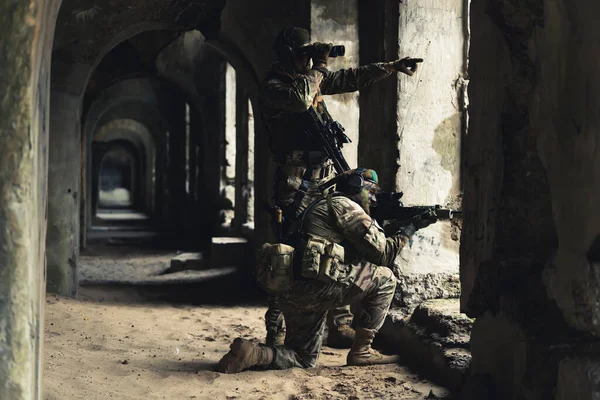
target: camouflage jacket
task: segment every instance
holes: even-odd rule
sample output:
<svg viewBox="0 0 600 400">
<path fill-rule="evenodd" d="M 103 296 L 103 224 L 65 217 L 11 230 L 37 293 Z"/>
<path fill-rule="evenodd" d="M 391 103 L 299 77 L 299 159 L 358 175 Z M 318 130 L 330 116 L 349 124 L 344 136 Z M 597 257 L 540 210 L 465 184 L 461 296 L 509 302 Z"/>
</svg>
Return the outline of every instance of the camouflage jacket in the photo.
<svg viewBox="0 0 600 400">
<path fill-rule="evenodd" d="M 300 74 L 287 71 L 280 63 L 274 65 L 261 87 L 260 102 L 264 120 L 269 125 L 276 119 L 303 112 L 312 106 L 325 117 L 325 104 L 321 96 L 353 92 L 364 88 L 392 74 L 395 70 L 392 63 L 374 63 L 354 68 L 343 69 L 333 72 L 323 68 L 309 70 L 307 74 Z M 276 159 L 281 159 L 284 155 L 278 153 L 278 143 L 289 143 L 292 138 L 294 127 L 283 124 L 284 128 L 271 133 L 271 145 Z"/>
<path fill-rule="evenodd" d="M 359 204 L 342 195 L 336 195 L 331 198 L 331 207 L 325 198 L 319 200 L 307 213 L 304 219 L 302 230 L 306 233 L 317 236 L 342 245 L 346 253 L 345 264 L 358 264 L 367 262 L 380 266 L 391 266 L 399 253 L 408 242 L 409 238 L 403 235 L 394 235 L 386 238 L 384 231 L 377 222 L 368 215 Z M 358 270 L 353 274 L 359 274 Z"/>
</svg>

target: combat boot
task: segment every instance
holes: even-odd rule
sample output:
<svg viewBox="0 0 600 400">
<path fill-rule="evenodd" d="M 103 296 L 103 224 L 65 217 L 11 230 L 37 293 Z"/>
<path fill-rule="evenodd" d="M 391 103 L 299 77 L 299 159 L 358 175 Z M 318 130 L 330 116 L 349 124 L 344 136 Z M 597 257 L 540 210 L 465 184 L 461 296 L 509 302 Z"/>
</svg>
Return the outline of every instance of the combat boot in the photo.
<svg viewBox="0 0 600 400">
<path fill-rule="evenodd" d="M 355 330 L 349 325 L 346 324 L 338 326 L 332 326 L 328 327 L 327 346 L 335 348 L 351 348 L 352 345 L 355 339 Z"/>
<path fill-rule="evenodd" d="M 376 332 L 373 330 L 362 328 L 356 328 L 355 339 L 351 349 L 347 357 L 347 364 L 350 366 L 363 366 L 379 364 L 389 364 L 397 362 L 400 358 L 396 355 L 392 356 L 386 356 L 371 348 L 371 345 Z"/>
<path fill-rule="evenodd" d="M 284 331 L 267 331 L 266 342 L 267 346 L 283 346 L 285 341 L 286 332 Z"/>
<path fill-rule="evenodd" d="M 219 361 L 218 368 L 219 372 L 231 374 L 232 373 L 237 373 L 249 368 L 256 366 L 266 366 L 272 363 L 274 355 L 273 351 L 270 347 L 263 345 L 256 345 L 248 340 L 240 338 L 236 338 L 230 346 L 230 351 Z"/>
</svg>

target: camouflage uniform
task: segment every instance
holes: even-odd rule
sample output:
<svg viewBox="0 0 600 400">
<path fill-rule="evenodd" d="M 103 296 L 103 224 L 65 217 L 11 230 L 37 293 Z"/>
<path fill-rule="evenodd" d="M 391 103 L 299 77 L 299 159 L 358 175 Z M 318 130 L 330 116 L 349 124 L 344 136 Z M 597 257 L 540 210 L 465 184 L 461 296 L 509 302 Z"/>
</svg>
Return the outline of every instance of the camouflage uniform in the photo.
<svg viewBox="0 0 600 400">
<path fill-rule="evenodd" d="M 278 120 L 285 121 L 288 116 L 306 111 L 311 106 L 325 119 L 329 119 L 324 101 L 321 96 L 353 92 L 369 86 L 395 72 L 393 63 L 374 63 L 363 66 L 331 72 L 324 68 L 312 69 L 305 74 L 290 73 L 280 64 L 275 64 L 262 86 L 261 95 L 261 107 L 266 123 L 270 125 Z M 335 173 L 332 163 L 320 149 L 311 149 L 307 152 L 302 148 L 303 132 L 298 132 L 297 127 L 288 125 L 284 122 L 277 126 L 283 129 L 272 132 L 270 139 L 273 152 L 278 165 L 275 182 L 276 203 L 285 206 L 291 204 L 308 165 L 313 169 L 308 191 L 297 211 L 299 213 L 318 196 L 318 182 L 331 178 Z"/>
<path fill-rule="evenodd" d="M 387 238 L 377 223 L 355 202 L 344 196 L 333 196 L 330 207 L 325 199 L 319 200 L 307 214 L 304 221 L 303 232 L 344 246 L 345 262 L 340 269 L 344 271 L 337 280 L 329 283 L 313 279 L 298 279 L 291 290 L 279 296 L 278 301 L 286 319 L 287 330 L 285 346 L 274 346 L 274 356 L 271 368 L 284 369 L 295 367 L 313 367 L 317 362 L 322 342 L 327 310 L 360 301 L 364 309 L 358 319 L 358 327 L 377 331 L 381 328 L 395 292 L 396 281 L 390 268 L 395 258 L 408 241 L 408 237 L 399 234 Z"/>
<path fill-rule="evenodd" d="M 300 74 L 286 70 L 282 64 L 275 64 L 262 85 L 260 102 L 265 123 L 270 126 L 275 122 L 279 129 L 272 129 L 269 139 L 277 166 L 274 182 L 275 205 L 281 206 L 287 219 L 295 217 L 319 196 L 318 184 L 333 177 L 335 173 L 331 162 L 320 149 L 303 149 L 303 132 L 291 123 L 286 123 L 286 117 L 303 112 L 312 106 L 325 119 L 329 119 L 325 104 L 321 96 L 353 92 L 369 86 L 376 82 L 396 72 L 391 61 L 390 63 L 375 63 L 355 68 L 343 69 L 331 73 L 325 68 L 311 69 L 305 74 Z M 267 330 L 275 332 L 285 331 L 283 317 L 275 299 L 271 297 L 265 318 Z M 349 305 L 331 309 L 328 318 L 328 327 L 350 325 L 353 318 Z M 286 208 L 293 204 L 297 192 L 303 180 L 307 165 L 313 169 L 309 179 L 307 191 L 295 212 L 295 216 L 286 215 Z"/>
</svg>

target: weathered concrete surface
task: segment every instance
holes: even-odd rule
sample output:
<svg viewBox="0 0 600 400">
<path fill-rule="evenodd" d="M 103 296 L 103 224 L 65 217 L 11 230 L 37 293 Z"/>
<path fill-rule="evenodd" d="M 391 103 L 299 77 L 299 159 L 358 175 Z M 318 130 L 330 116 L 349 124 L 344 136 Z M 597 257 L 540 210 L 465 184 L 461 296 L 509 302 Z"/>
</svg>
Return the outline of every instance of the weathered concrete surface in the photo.
<svg viewBox="0 0 600 400">
<path fill-rule="evenodd" d="M 399 139 L 399 167 L 395 180 L 396 190 L 404 192 L 403 201 L 405 205 L 441 205 L 460 209 L 460 153 L 464 124 L 466 80 L 465 82 L 466 55 L 464 18 L 467 14 L 464 0 L 446 0 L 442 1 L 407 2 L 399 5 L 399 41 L 398 58 L 407 56 L 425 59 L 413 77 L 398 73 L 397 135 Z M 441 221 L 418 232 L 410 248 L 404 250 L 398 261 L 398 267 L 404 274 L 443 273 L 458 271 L 460 226 Z"/>
<path fill-rule="evenodd" d="M 470 366 L 471 356 L 469 350 L 469 339 L 473 321 L 459 312 L 459 299 L 451 300 L 433 300 L 427 301 L 418 306 L 409 318 L 391 311 L 379 333 L 378 337 L 387 348 L 392 349 L 402 357 L 402 363 L 414 369 L 435 382 L 456 391 L 462 388 Z"/>
<path fill-rule="evenodd" d="M 458 274 L 452 273 L 427 273 L 425 274 L 407 274 L 397 275 L 397 286 L 394 301 L 394 306 L 402 308 L 404 313 L 410 313 L 420 304 L 428 300 L 437 299 L 455 299 L 460 297 L 460 284 Z"/>
<path fill-rule="evenodd" d="M 106 45 L 112 43 L 112 47 L 130 36 L 143 25 L 147 25 L 145 30 L 157 29 L 158 26 L 167 26 L 171 28 L 203 30 L 209 34 L 214 34 L 218 28 L 219 16 L 225 2 L 221 0 L 193 0 L 184 2 L 173 0 L 166 1 L 112 0 L 105 3 L 100 6 L 92 2 L 79 0 L 66 3 L 60 10 L 58 27 L 56 33 L 56 43 L 55 47 L 56 55 L 62 60 L 70 62 L 77 61 L 93 65 L 97 60 L 99 54 L 107 51 Z"/>
<path fill-rule="evenodd" d="M 52 91 L 50 96 L 51 100 L 49 151 L 48 190 L 48 221 L 47 250 L 47 291 L 65 296 L 75 297 L 77 292 L 77 268 L 79 252 L 80 197 L 81 191 L 81 148 L 80 97 Z"/>
<path fill-rule="evenodd" d="M 0 4 L 0 85 L 3 89 L 0 101 L 0 326 L 0 398 L 20 400 L 41 398 L 41 360 L 45 266 L 47 165 L 50 55 L 56 17 L 60 1 L 34 1 L 28 2 L 11 1 Z"/>
</svg>

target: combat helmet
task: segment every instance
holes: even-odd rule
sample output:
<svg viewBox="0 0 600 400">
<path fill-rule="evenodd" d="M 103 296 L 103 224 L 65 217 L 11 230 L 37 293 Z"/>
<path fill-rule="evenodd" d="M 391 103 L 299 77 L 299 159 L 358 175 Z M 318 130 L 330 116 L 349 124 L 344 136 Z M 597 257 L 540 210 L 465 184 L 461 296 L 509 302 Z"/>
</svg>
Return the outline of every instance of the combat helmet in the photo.
<svg viewBox="0 0 600 400">
<path fill-rule="evenodd" d="M 300 55 L 306 53 L 310 48 L 310 33 L 307 29 L 295 27 L 287 27 L 278 34 L 273 45 L 273 49 L 280 60 L 285 60 L 294 55 Z"/>
</svg>

